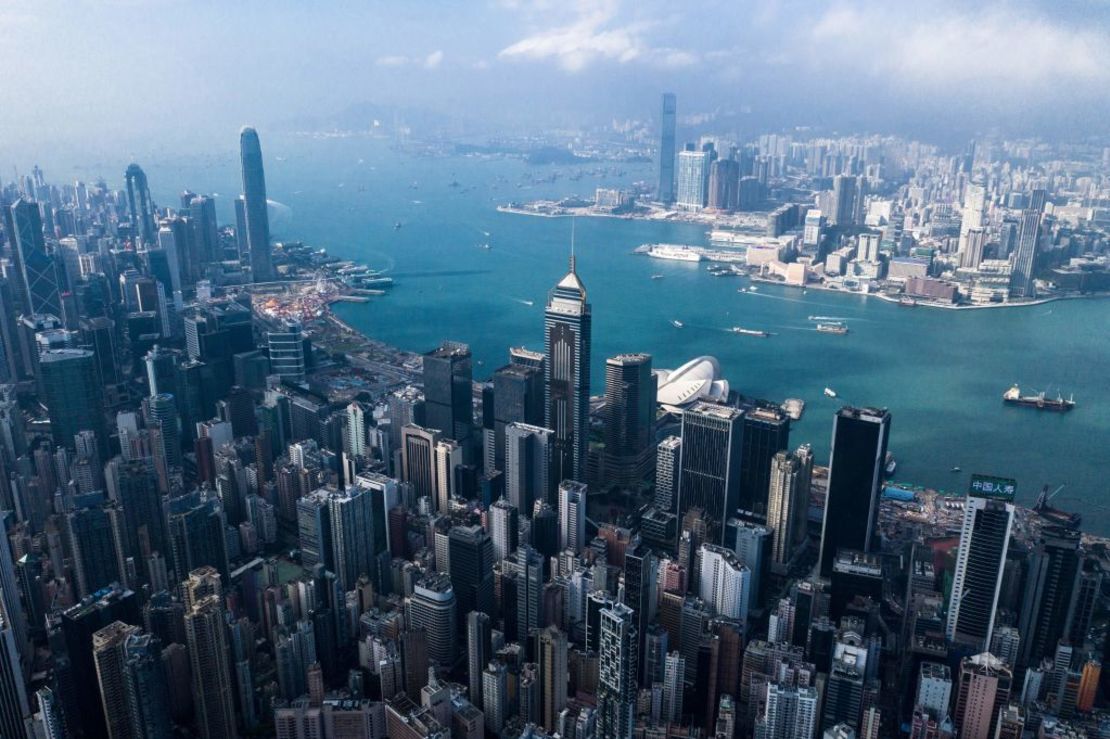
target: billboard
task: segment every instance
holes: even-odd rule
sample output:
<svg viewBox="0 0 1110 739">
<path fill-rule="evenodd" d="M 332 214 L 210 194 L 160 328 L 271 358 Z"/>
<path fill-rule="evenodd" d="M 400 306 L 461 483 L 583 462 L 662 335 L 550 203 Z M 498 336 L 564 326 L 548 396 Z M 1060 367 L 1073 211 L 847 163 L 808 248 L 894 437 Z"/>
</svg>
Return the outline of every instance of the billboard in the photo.
<svg viewBox="0 0 1110 739">
<path fill-rule="evenodd" d="M 1016 480 L 978 474 L 972 474 L 968 494 L 976 497 L 991 498 L 1013 501 L 1016 493 Z"/>
</svg>

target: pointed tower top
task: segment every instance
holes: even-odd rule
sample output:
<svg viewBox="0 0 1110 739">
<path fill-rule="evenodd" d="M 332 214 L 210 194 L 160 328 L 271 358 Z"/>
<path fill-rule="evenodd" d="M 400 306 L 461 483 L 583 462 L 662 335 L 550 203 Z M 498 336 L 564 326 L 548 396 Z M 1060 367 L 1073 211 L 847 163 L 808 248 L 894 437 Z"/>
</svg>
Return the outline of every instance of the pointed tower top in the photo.
<svg viewBox="0 0 1110 739">
<path fill-rule="evenodd" d="M 569 267 L 570 273 L 576 273 L 575 240 L 575 217 L 572 215 L 572 229 L 570 247 L 570 254 Z"/>
</svg>

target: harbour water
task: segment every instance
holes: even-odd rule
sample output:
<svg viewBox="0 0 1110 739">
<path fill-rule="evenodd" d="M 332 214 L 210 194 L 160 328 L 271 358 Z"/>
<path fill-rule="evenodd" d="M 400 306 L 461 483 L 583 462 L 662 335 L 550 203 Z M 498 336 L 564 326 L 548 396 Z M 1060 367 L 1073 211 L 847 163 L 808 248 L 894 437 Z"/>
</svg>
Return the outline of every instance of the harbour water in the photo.
<svg viewBox="0 0 1110 739">
<path fill-rule="evenodd" d="M 705 229 L 700 226 L 593 218 L 576 220 L 577 261 L 594 310 L 592 390 L 602 393 L 604 357 L 627 351 L 649 351 L 657 367 L 672 368 L 702 353 L 716 356 L 734 389 L 776 401 L 799 396 L 807 401 L 805 416 L 792 428 L 792 443 L 812 442 L 819 462 L 827 461 L 833 412 L 843 403 L 885 406 L 892 412 L 891 448 L 899 462 L 896 481 L 963 493 L 972 472 L 1017 478 L 1019 502 L 1030 504 L 1043 484 L 1067 485 L 1053 503 L 1083 513 L 1085 530 L 1110 535 L 1110 476 L 1110 300 L 1076 300 L 1018 309 L 955 311 L 902 307 L 875 299 L 762 285 L 757 292 L 737 292 L 747 279 L 711 276 L 703 264 L 661 261 L 630 254 L 637 245 L 650 242 L 706 244 Z M 467 342 L 473 350 L 477 380 L 505 362 L 511 344 L 541 348 L 543 307 L 548 290 L 566 270 L 572 222 L 495 212 L 497 203 L 571 194 L 592 195 L 593 189 L 655 176 L 650 165 L 613 165 L 606 175 L 589 175 L 599 164 L 580 165 L 581 179 L 568 181 L 573 167 L 530 167 L 516 160 L 413 156 L 396 152 L 379 140 L 263 138 L 269 196 L 287 207 L 273 229 L 276 238 L 299 239 L 389 272 L 397 284 L 389 294 L 365 304 L 336 304 L 336 314 L 369 335 L 409 350 L 427 350 L 446 338 Z M 237 159 L 231 150 L 202 162 L 153 155 L 146 167 L 157 200 L 171 204 L 182 187 L 219 194 L 221 222 L 232 222 L 232 196 L 239 191 Z M 1001 395 L 1015 381 L 1026 391 L 1074 394 L 1078 409 L 1063 415 L 1003 405 Z M 815 332 L 809 315 L 834 316 L 850 328 L 847 336 Z M 765 339 L 728 333 L 734 324 L 775 334 Z M 554 183 L 517 185 L 557 171 L 564 175 Z M 834 388 L 839 398 L 824 397 L 824 387 Z"/>
</svg>

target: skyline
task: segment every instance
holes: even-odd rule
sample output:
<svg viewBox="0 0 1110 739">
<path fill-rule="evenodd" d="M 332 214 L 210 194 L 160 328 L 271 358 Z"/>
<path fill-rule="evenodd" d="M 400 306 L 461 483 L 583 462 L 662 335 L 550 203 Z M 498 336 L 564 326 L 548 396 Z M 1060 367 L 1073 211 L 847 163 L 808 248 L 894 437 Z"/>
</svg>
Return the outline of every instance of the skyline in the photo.
<svg viewBox="0 0 1110 739">
<path fill-rule="evenodd" d="M 887 131 L 954 141 L 993 127 L 1014 135 L 1038 134 L 1073 139 L 1105 134 L 1110 103 L 1102 92 L 1110 78 L 1110 8 L 1098 2 L 993 2 L 972 11 L 943 0 L 892 10 L 873 0 L 811 4 L 790 1 L 735 6 L 717 1 L 681 12 L 659 2 L 633 4 L 611 0 L 593 3 L 491 2 L 463 9 L 440 3 L 371 9 L 332 3 L 309 11 L 287 2 L 266 9 L 99 0 L 77 4 L 15 0 L 0 11 L 0 67 L 33 72 L 10 75 L 0 94 L 0 162 L 53 145 L 95 151 L 100 145 L 212 145 L 245 123 L 266 131 L 330 124 L 356 109 L 427 111 L 442 123 L 485 131 L 597 125 L 624 119 L 656 122 L 658 89 L 674 90 L 680 97 L 680 125 L 717 121 L 747 133 L 800 125 L 834 130 Z M 482 35 L 456 34 L 453 29 L 471 21 L 483 29 Z M 935 116 L 938 107 L 955 115 Z"/>
</svg>

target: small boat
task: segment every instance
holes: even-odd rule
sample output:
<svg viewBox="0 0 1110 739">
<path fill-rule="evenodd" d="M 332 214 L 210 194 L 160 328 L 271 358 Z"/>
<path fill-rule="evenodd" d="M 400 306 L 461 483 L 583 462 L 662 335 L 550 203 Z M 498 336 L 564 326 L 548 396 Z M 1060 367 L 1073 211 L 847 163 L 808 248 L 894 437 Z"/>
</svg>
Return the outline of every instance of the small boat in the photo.
<svg viewBox="0 0 1110 739">
<path fill-rule="evenodd" d="M 393 227 L 395 231 L 401 229 L 403 224 L 399 221 L 395 223 Z"/>
<path fill-rule="evenodd" d="M 809 315 L 808 318 L 809 321 L 835 321 L 840 320 L 832 316 L 815 315 Z"/>
<path fill-rule="evenodd" d="M 884 461 L 885 462 L 884 469 L 885 474 L 889 477 L 894 475 L 896 471 L 897 465 L 896 459 L 892 453 L 888 451 L 885 456 Z"/>
<path fill-rule="evenodd" d="M 755 284 L 749 286 L 748 290 L 750 291 L 748 292 L 755 292 L 759 289 L 758 288 Z"/>
<path fill-rule="evenodd" d="M 676 319 L 671 321 L 672 325 L 676 328 L 680 329 L 684 327 L 684 323 Z"/>
<path fill-rule="evenodd" d="M 837 392 L 829 387 L 825 387 L 823 392 L 825 396 L 830 398 L 834 398 L 838 397 Z"/>
<path fill-rule="evenodd" d="M 490 244 L 487 242 L 488 243 L 484 243 L 478 244 L 479 248 L 486 250 L 490 250 L 492 248 Z"/>
<path fill-rule="evenodd" d="M 731 333 L 742 335 L 765 338 L 769 337 L 770 333 L 766 331 L 755 329 L 750 329 L 738 326 L 734 326 L 729 329 Z"/>
<path fill-rule="evenodd" d="M 957 473 L 961 471 L 961 467 L 957 465 L 951 468 L 950 472 L 955 473 Z"/>
<path fill-rule="evenodd" d="M 665 275 L 661 274 L 652 274 L 650 279 L 655 280 L 663 279 Z"/>
<path fill-rule="evenodd" d="M 841 323 L 833 322 L 824 323 L 817 323 L 816 330 L 819 332 L 836 334 L 837 335 L 843 335 L 849 333 L 849 329 Z"/>
</svg>

